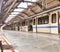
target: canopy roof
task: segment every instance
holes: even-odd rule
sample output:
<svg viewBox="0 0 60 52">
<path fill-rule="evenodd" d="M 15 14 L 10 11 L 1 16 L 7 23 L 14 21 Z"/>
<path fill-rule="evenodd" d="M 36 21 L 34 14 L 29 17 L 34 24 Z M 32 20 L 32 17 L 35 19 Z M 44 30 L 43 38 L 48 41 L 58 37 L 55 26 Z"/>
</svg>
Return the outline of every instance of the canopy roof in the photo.
<svg viewBox="0 0 60 52">
<path fill-rule="evenodd" d="M 4 4 L 3 8 L 4 16 L 3 14 L 3 19 L 5 22 L 6 23 L 11 23 L 15 21 L 17 22 L 21 20 L 27 19 L 32 16 L 35 17 L 33 15 L 39 14 L 41 12 L 49 9 L 57 6 L 60 5 L 60 0 L 6 0 L 8 1 Z M 53 4 L 53 5 L 52 6 L 52 4 Z"/>
</svg>

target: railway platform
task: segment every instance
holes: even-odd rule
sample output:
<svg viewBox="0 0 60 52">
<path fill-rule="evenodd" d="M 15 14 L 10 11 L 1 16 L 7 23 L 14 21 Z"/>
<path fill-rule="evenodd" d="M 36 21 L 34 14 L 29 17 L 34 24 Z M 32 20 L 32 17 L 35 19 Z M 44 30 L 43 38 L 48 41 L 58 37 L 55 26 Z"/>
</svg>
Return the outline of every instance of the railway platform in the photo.
<svg viewBox="0 0 60 52">
<path fill-rule="evenodd" d="M 14 52 L 14 50 L 12 46 L 8 44 L 9 43 L 5 40 L 4 35 L 3 37 L 1 33 L 0 35 L 0 41 L 1 43 L 0 48 L 0 52 Z"/>
<path fill-rule="evenodd" d="M 0 52 L 60 52 L 60 0 L 0 0 Z M 48 33 L 50 34 L 45 34 Z"/>
<path fill-rule="evenodd" d="M 18 52 L 60 52 L 60 39 L 58 35 L 49 34 L 37 33 L 26 32 L 14 31 L 8 31 L 6 30 L 2 32 L 3 36 L 8 40 L 9 44 L 11 44 L 15 51 Z"/>
</svg>

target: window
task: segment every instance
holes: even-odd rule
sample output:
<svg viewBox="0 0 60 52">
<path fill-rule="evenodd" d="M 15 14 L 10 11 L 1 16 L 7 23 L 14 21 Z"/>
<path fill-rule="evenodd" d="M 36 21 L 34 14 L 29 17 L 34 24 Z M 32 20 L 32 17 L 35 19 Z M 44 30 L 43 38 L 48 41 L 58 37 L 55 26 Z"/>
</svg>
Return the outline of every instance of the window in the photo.
<svg viewBox="0 0 60 52">
<path fill-rule="evenodd" d="M 29 24 L 31 25 L 33 21 L 34 20 L 29 20 Z"/>
<path fill-rule="evenodd" d="M 20 22 L 18 22 L 18 26 L 20 26 Z"/>
<path fill-rule="evenodd" d="M 48 24 L 49 22 L 49 16 L 46 16 L 38 18 L 38 24 Z"/>
<path fill-rule="evenodd" d="M 25 25 L 28 25 L 28 21 L 25 21 Z"/>
<path fill-rule="evenodd" d="M 42 24 L 42 18 L 38 18 L 38 24 Z"/>
<path fill-rule="evenodd" d="M 49 16 L 45 16 L 45 24 L 48 24 L 49 22 Z"/>
<path fill-rule="evenodd" d="M 56 14 L 52 14 L 52 23 L 56 23 Z"/>
<path fill-rule="evenodd" d="M 25 22 L 22 22 L 22 26 L 25 26 Z"/>
<path fill-rule="evenodd" d="M 35 25 L 35 18 L 33 21 L 33 25 Z"/>
</svg>

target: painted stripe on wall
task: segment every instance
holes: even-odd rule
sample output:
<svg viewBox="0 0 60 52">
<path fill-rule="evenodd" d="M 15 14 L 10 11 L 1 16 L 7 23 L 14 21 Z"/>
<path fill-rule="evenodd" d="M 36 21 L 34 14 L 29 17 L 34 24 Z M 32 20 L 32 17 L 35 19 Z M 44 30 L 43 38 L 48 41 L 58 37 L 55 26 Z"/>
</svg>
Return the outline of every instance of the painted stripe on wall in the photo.
<svg viewBox="0 0 60 52">
<path fill-rule="evenodd" d="M 58 28 L 58 26 L 37 26 L 37 28 Z M 36 26 L 32 27 L 35 28 L 36 28 Z"/>
</svg>

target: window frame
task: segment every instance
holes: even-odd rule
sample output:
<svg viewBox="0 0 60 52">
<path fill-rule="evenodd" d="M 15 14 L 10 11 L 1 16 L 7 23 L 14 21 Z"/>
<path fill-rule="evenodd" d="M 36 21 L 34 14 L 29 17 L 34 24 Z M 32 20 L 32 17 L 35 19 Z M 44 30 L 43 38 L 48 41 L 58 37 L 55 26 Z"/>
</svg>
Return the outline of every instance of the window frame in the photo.
<svg viewBox="0 0 60 52">
<path fill-rule="evenodd" d="M 51 16 L 52 16 L 51 21 L 52 23 L 56 23 L 56 13 L 52 14 Z M 54 16 L 55 15 L 55 16 Z M 54 19 L 55 18 L 55 19 Z M 55 20 L 55 21 L 54 21 Z"/>
<path fill-rule="evenodd" d="M 38 18 L 38 25 L 40 25 L 40 24 L 49 24 L 49 16 L 48 15 Z M 48 21 L 47 23 L 45 23 L 46 18 Z M 40 23 L 39 23 L 40 20 Z M 48 18 L 48 19 L 47 18 Z"/>
<path fill-rule="evenodd" d="M 25 21 L 23 21 L 22 24 L 22 26 L 25 26 Z"/>
<path fill-rule="evenodd" d="M 36 19 L 33 19 L 33 25 L 37 24 L 35 23 Z"/>
</svg>

